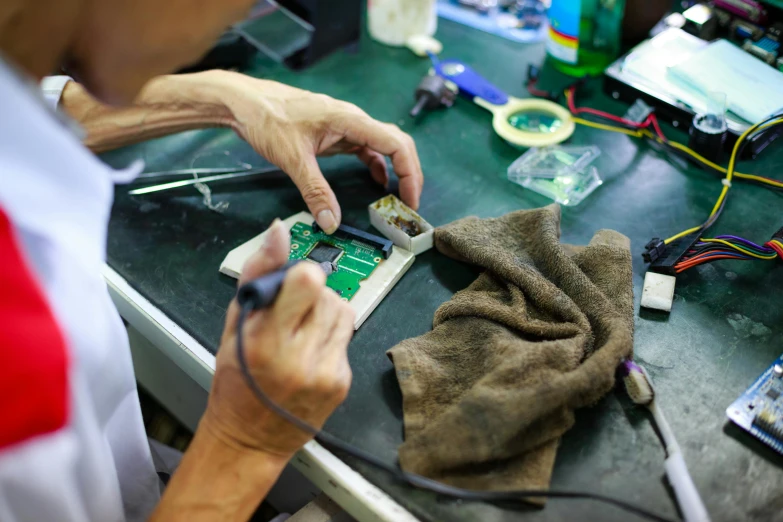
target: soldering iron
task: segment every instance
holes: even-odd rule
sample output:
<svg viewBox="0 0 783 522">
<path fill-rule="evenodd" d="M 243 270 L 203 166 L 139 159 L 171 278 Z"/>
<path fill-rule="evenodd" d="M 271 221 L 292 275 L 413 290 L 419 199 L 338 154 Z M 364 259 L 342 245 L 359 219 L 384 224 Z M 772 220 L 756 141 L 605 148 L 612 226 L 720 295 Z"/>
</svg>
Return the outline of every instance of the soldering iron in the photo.
<svg viewBox="0 0 783 522">
<path fill-rule="evenodd" d="M 289 270 L 304 260 L 291 260 L 278 270 L 264 275 L 249 282 L 243 285 L 238 289 L 237 296 L 237 300 L 240 306 L 244 309 L 257 310 L 265 308 L 273 304 L 278 295 Z M 323 262 L 318 264 L 325 274 L 328 276 L 332 274 L 334 270 L 333 264 L 327 262 Z"/>
</svg>

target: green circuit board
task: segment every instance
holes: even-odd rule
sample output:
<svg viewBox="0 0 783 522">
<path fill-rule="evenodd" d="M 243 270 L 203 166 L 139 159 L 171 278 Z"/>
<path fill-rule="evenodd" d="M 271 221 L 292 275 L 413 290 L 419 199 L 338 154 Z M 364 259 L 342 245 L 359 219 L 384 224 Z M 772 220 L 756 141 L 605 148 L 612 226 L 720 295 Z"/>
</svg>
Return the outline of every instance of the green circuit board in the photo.
<svg viewBox="0 0 783 522">
<path fill-rule="evenodd" d="M 378 265 L 383 262 L 383 256 L 381 251 L 356 239 L 346 239 L 327 235 L 321 231 L 315 232 L 312 226 L 301 222 L 296 222 L 291 229 L 291 248 L 290 259 L 311 260 L 317 262 L 327 261 L 332 263 L 336 269 L 327 279 L 327 286 L 333 289 L 345 300 L 351 300 L 360 288 L 360 283 L 372 274 Z"/>
</svg>

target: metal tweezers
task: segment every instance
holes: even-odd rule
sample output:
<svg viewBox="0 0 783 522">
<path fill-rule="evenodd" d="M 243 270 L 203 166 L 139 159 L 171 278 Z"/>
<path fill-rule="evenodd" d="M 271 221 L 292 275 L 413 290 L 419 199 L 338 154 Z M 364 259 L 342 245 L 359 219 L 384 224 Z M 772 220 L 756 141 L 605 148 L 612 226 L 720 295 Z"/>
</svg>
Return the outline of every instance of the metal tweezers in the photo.
<svg viewBox="0 0 783 522">
<path fill-rule="evenodd" d="M 136 178 L 134 184 L 147 181 L 168 179 L 186 176 L 188 178 L 134 189 L 129 191 L 129 195 L 144 195 L 198 184 L 250 179 L 281 170 L 274 166 L 254 169 L 239 169 L 235 167 L 211 168 L 196 168 L 154 172 L 143 173 Z M 204 174 L 213 174 L 205 177 L 196 177 Z"/>
</svg>

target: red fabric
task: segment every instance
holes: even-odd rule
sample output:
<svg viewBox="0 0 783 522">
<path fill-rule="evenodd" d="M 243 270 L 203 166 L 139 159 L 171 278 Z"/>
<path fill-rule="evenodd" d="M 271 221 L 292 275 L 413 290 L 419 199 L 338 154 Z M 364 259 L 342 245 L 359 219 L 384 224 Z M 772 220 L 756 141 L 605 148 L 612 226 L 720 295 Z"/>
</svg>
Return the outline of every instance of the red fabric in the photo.
<svg viewBox="0 0 783 522">
<path fill-rule="evenodd" d="M 57 430 L 65 425 L 68 412 L 68 356 L 65 341 L 45 298 L 32 272 L 27 266 L 14 234 L 13 226 L 4 212 L 0 208 L 0 449 L 22 442 L 32 437 Z"/>
</svg>

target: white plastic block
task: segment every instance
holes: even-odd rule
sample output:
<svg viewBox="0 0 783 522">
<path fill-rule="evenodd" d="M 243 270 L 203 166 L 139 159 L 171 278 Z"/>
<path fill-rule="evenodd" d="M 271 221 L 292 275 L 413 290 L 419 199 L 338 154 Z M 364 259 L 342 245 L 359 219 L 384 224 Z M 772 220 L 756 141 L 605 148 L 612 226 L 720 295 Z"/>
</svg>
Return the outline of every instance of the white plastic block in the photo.
<svg viewBox="0 0 783 522">
<path fill-rule="evenodd" d="M 648 271 L 645 276 L 641 301 L 641 306 L 647 308 L 670 312 L 672 307 L 676 280 L 674 276 Z"/>
</svg>

